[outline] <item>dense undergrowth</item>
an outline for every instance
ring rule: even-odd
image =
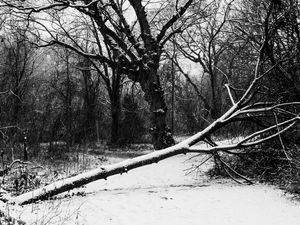
[[[253,180],[277,185],[285,190],[293,193],[300,194],[300,146],[296,144],[281,145],[274,141],[272,144],[269,143],[247,149],[246,153],[237,155],[228,155],[222,154],[221,157],[229,166],[237,172]],[[212,177],[229,177],[229,176],[222,167],[222,165],[216,161],[211,170],[208,171],[208,175]]]
[[[67,151],[61,147],[53,150],[49,152],[47,147],[40,147],[40,152],[37,156],[29,155],[28,161],[24,161],[21,153],[22,151],[15,148],[14,158],[12,160],[11,156],[6,156],[2,161],[0,168],[1,171],[7,170],[6,172],[0,176],[0,188],[6,191],[12,195],[18,195],[32,190],[64,178],[73,176],[101,165],[107,161],[107,157],[103,155],[103,151],[97,154],[92,148],[84,146],[82,147],[74,146]]]
[[[146,150],[150,151],[154,150],[152,146],[148,144],[134,144],[121,147],[123,148],[109,146],[105,143],[98,143],[96,144],[71,146],[67,149],[65,145],[57,145],[49,151],[49,146],[42,144],[39,149],[39,153],[35,156],[33,149],[29,149],[28,159],[26,162],[23,158],[23,148],[15,144],[13,156],[11,152],[6,151],[0,165],[0,189],[6,191],[11,195],[18,195],[35,189],[44,186],[53,182],[64,178],[73,176],[98,167],[107,163],[110,157],[117,158],[130,158],[147,153]],[[0,199],[4,198],[0,194]]]

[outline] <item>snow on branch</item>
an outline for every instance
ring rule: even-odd
[[[34,12],[35,13],[41,12],[49,9],[56,8],[63,9],[68,7],[69,5],[69,3],[64,1],[60,1],[56,3],[49,4],[45,6],[37,7],[27,7],[21,4],[12,4],[11,1],[1,1],[5,4],[0,5],[0,7],[9,7],[13,9],[15,9],[21,12],[26,12],[30,13],[30,14]]]
[[[181,7],[178,12],[174,15],[173,16],[162,28],[160,32],[157,36],[156,38],[158,42],[159,43],[164,37],[167,31],[181,16],[186,12],[189,7],[193,2],[193,0],[190,0],[186,2],[184,6]]]
[[[228,94],[232,104],[233,106],[235,103],[235,102],[231,92],[230,87],[228,84],[225,84],[225,86],[227,90]]]
[[[228,150],[233,150],[254,146],[260,144],[278,136],[284,132],[288,130],[293,127],[296,123],[300,121],[300,117],[299,116],[292,119],[274,125],[265,129],[255,132],[239,141],[238,143],[229,145],[216,146],[205,148],[194,146],[187,149],[188,152],[197,153],[214,154],[212,153],[219,152],[224,152],[228,153]],[[254,138],[256,137],[264,134],[268,134],[268,132],[274,129],[279,129],[277,128],[282,126],[286,126],[273,134],[270,134],[265,137],[256,139]],[[238,151],[234,152],[238,154]],[[254,139],[253,141],[248,141],[251,140]]]

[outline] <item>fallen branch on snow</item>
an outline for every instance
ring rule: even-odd
[[[22,195],[12,198],[12,202],[20,204],[26,204],[35,202],[41,200],[45,200],[53,196],[89,183],[101,179],[106,179],[113,175],[126,173],[133,169],[154,163],[157,163],[162,160],[179,154],[193,153],[212,154],[219,152],[227,152],[231,150],[240,151],[239,149],[259,144],[265,141],[276,137],[282,133],[281,131],[285,131],[289,129],[299,121],[300,117],[298,116],[291,120],[285,123],[282,123],[282,126],[286,126],[279,131],[268,136],[269,138],[256,139],[252,141],[251,140],[258,135],[263,134],[272,130],[271,128],[256,132],[254,134],[250,135],[234,145],[220,146],[209,147],[205,149],[195,147],[191,147],[196,141],[203,140],[218,126],[226,121],[227,116],[230,116],[232,112],[229,111],[205,129],[197,134],[174,146],[158,151],[141,156],[131,159],[129,159],[119,163],[102,167],[80,174],[76,176],[55,182],[46,186],[30,192],[22,194]],[[236,175],[249,183],[249,179],[233,171],[223,163],[226,168]],[[277,124],[275,128],[278,128]]]

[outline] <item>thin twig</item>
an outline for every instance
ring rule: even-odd
[[[24,165],[33,164],[30,162],[25,162],[18,159],[16,160],[15,160],[9,165],[7,167],[0,171],[0,176],[2,176],[9,172],[12,168],[13,165],[18,163]]]
[[[205,163],[213,157],[213,155],[211,155],[208,157],[199,164],[195,166],[196,165],[192,166],[195,167],[193,169],[191,168],[185,170],[185,171],[189,171],[185,174],[188,175],[197,170]]]
[[[239,173],[232,168],[224,161],[223,161],[219,155],[217,155],[217,159],[227,168],[233,173],[237,176],[246,181],[247,183],[252,184],[254,183],[249,179]]]
[[[299,118],[300,117],[297,117],[292,119],[278,124],[278,126],[281,126],[289,124],[289,125],[274,134],[258,140],[250,142],[246,142],[261,134],[268,132],[277,127],[276,125],[267,128],[263,130],[258,131],[250,135],[242,140],[236,144],[221,146],[215,146],[208,148],[201,148],[196,146],[192,146],[187,148],[186,151],[192,153],[196,153],[211,154],[217,152],[225,152],[229,150],[237,150],[241,148],[244,148],[254,146],[269,140],[276,137],[280,134],[286,131],[292,127],[298,122]],[[230,151],[233,153],[235,152]]]
[[[290,161],[290,159],[286,151],[286,149],[283,142],[281,135],[280,133],[278,136],[278,137],[282,147],[282,149],[287,159]],[[275,112],[274,115],[277,127],[278,132],[280,132],[280,130],[278,124],[278,118]]]

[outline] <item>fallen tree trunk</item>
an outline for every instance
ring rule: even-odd
[[[171,147],[145,155],[126,160],[122,162],[102,167],[80,174],[76,176],[55,182],[46,186],[13,198],[10,201],[21,205],[47,199],[53,196],[89,183],[101,179],[105,179],[113,175],[126,173],[130,170],[154,163],[157,163],[162,160],[179,154],[194,153],[217,155],[218,152],[222,152],[232,154],[238,154],[241,149],[256,145],[269,140],[278,136],[282,133],[291,128],[300,121],[300,116],[297,115],[290,119],[253,133],[241,140],[237,143],[223,146],[219,146],[214,143],[210,143],[211,147],[201,148],[193,145],[201,141],[205,141],[211,133],[235,119],[236,117],[247,113],[247,117],[252,113],[256,113],[262,111],[271,111],[277,108],[283,107],[286,103],[267,107],[257,108],[257,105],[253,105],[253,109],[248,106],[242,107],[238,104],[234,104],[226,113],[209,126],[202,131],[183,141]],[[239,174],[227,165],[224,165],[234,174],[248,183],[251,183],[251,181]],[[300,102],[290,103],[291,104],[300,105]],[[262,135],[267,133],[267,136]]]
[[[110,176],[118,174],[126,173],[130,170],[146,165],[159,162],[159,161],[170,157],[179,154],[184,153],[186,149],[186,145],[181,143],[172,147],[159,151],[154,152],[149,154],[124,161],[119,163],[98,168],[85,173],[80,174],[76,176],[59,181],[53,183],[46,186],[27,193],[23,194],[12,199],[11,201],[21,205],[35,202],[39,200],[44,200],[50,197],[89,183],[101,179],[105,179]]]
[[[118,174],[126,173],[130,170],[143,166],[158,162],[164,159],[180,154],[184,154],[189,151],[189,147],[200,141],[205,139],[208,135],[220,126],[220,124],[224,124],[225,119],[238,109],[238,105],[234,105],[230,110],[212,124],[202,131],[187,139],[171,147],[131,159],[129,159],[119,163],[102,167],[80,174],[76,176],[61,180],[24,194],[18,196],[11,199],[10,201],[21,205],[36,202],[36,201],[49,199],[51,197],[64,192],[84,185],[97,180],[101,179],[105,179],[110,176]],[[195,153],[195,150],[191,151]]]

